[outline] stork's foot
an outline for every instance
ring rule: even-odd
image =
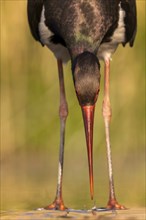
[[[127,208],[124,206],[119,204],[116,199],[113,199],[109,200],[109,201],[107,205],[107,209],[116,210],[124,210]]]
[[[57,199],[55,199],[53,203],[45,207],[45,209],[50,210],[58,210],[63,211],[69,209],[64,205],[63,200]]]

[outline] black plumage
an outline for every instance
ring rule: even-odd
[[[29,0],[28,3],[27,9],[28,19],[29,24],[31,32],[34,38],[38,41],[40,41],[39,25],[38,27],[38,25],[40,21],[42,9],[43,8],[44,0]]]
[[[40,21],[42,9],[43,5],[46,10],[45,19],[45,23],[49,29],[53,32],[54,36],[52,40],[54,44],[60,43],[64,46],[68,45],[71,48],[70,44],[75,44],[75,36],[78,23],[77,17],[78,13],[85,15],[84,21],[79,24],[80,33],[88,37],[93,37],[94,42],[98,42],[97,47],[101,43],[110,41],[110,37],[111,37],[118,24],[118,6],[120,2],[122,8],[126,14],[124,19],[126,32],[125,39],[122,43],[125,45],[128,41],[132,47],[134,41],[137,27],[136,20],[136,5],[135,0],[116,0],[118,1],[112,0],[104,1],[100,0],[96,1],[89,1],[91,2],[85,1],[80,4],[81,0],[77,5],[76,1],[72,1],[62,0],[58,1],[34,0],[28,0],[28,17],[30,28],[32,34],[36,40],[40,41],[40,36],[38,28],[38,25]],[[95,6],[101,10],[102,16],[98,15],[94,15],[93,9],[92,2],[95,2]],[[103,34],[98,37],[98,32],[100,32]],[[102,17],[102,23],[100,20]],[[64,42],[67,41],[67,43]]]
[[[125,1],[127,0],[122,0],[121,2],[121,6],[126,13],[124,21],[125,25],[126,32],[125,37],[126,35],[125,42],[123,42],[123,46],[124,45],[128,42],[129,42],[130,46],[134,46],[133,45],[135,39],[137,28],[137,19],[136,21],[137,15],[136,8],[136,4],[135,0],[131,0]]]

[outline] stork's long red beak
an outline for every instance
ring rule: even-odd
[[[93,174],[93,149],[92,151],[93,147],[93,132],[94,116],[94,111],[95,107],[94,105],[92,106],[81,106],[82,110],[83,117],[85,130],[86,140],[87,145],[88,159],[89,173],[90,187],[90,191],[91,199],[93,199],[94,191]]]

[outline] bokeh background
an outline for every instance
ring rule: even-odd
[[[52,202],[55,196],[57,179],[58,158],[59,144],[59,119],[58,115],[59,97],[59,91],[56,61],[51,52],[46,48],[35,42],[30,33],[27,21],[26,4],[27,0],[0,0],[1,12],[1,121],[1,210],[26,209],[32,209],[45,206]],[[145,207],[145,128],[144,124],[145,120],[145,49],[146,51],[145,42],[146,38],[145,33],[146,26],[145,9],[145,0],[137,0],[138,26],[138,30],[134,48],[131,49],[128,45],[124,49],[121,45],[115,54],[111,63],[111,88],[110,86],[112,107],[111,138],[116,192],[118,201],[128,207]],[[86,146],[81,111],[75,94],[70,67],[70,63],[64,66],[66,90],[69,108],[69,114],[67,122],[63,187],[63,195],[66,206],[74,208],[92,208],[94,202],[90,200]],[[94,149],[95,200],[96,206],[105,206],[108,199],[108,178],[105,141],[104,127],[102,115],[103,85],[103,64],[101,70],[101,89],[95,112]]]

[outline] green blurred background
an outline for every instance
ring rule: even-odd
[[[53,201],[56,190],[58,161],[59,137],[59,119],[58,115],[59,95],[58,79],[56,61],[51,52],[46,47],[42,48],[40,44],[34,41],[30,33],[27,21],[26,6],[26,0],[1,0],[1,93],[1,206],[2,210],[22,209],[32,209],[45,206]],[[138,31],[134,47],[131,49],[128,45],[124,49],[121,45],[115,54],[111,63],[111,91],[112,113],[111,134],[115,184],[117,197],[118,201],[128,207],[141,207],[145,206],[145,131],[144,123],[145,115],[145,45],[146,36],[145,38],[145,0],[137,0],[138,18]],[[64,67],[65,75],[66,90],[69,108],[69,114],[67,122],[64,171],[63,188],[63,195],[66,206],[74,208],[90,208],[94,205],[90,198],[86,148],[81,111],[75,94],[70,67],[70,62]],[[102,63],[101,74],[101,89],[99,98],[96,106],[94,138],[94,164],[95,186],[95,201],[97,206],[105,206],[108,199],[108,179],[105,140],[104,127],[102,115],[103,85],[103,65]]]

